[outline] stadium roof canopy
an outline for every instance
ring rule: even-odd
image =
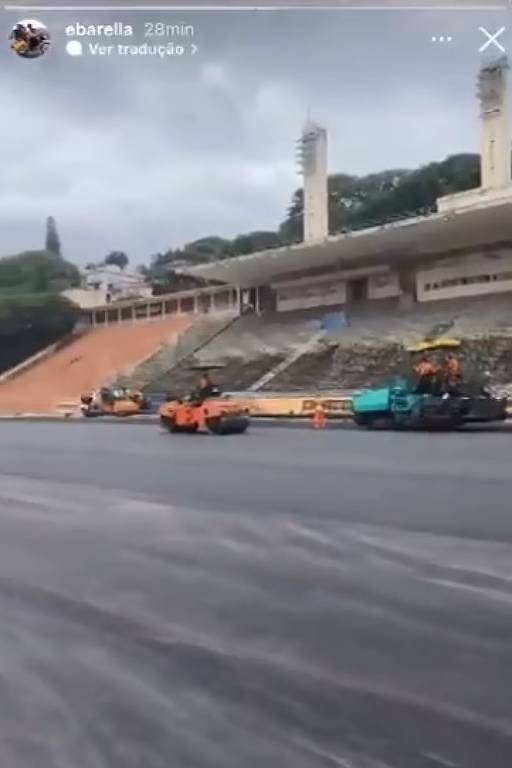
[[[334,236],[318,243],[303,243],[293,246],[259,252],[181,269],[178,271],[209,280],[214,280],[246,288],[266,284],[283,277],[315,268],[349,269],[385,263],[398,266],[469,248],[486,247],[512,242],[512,201],[500,204],[488,205],[456,212],[436,213],[426,217],[407,219],[400,222]]]

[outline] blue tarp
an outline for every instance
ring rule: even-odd
[[[349,326],[348,320],[344,312],[337,312],[335,313],[330,313],[323,316],[321,320],[321,326],[322,330],[336,330],[345,328]]]

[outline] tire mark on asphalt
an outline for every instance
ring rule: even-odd
[[[3,597],[41,611],[45,617],[51,616],[55,619],[80,625],[85,629],[105,638],[111,637],[129,646],[149,649],[165,663],[177,677],[187,683],[191,673],[211,690],[220,684],[222,689],[228,680],[232,686],[237,687],[237,676],[232,674],[240,664],[250,665],[256,683],[268,666],[274,674],[290,675],[290,679],[303,677],[331,694],[337,689],[351,691],[401,703],[405,706],[415,707],[444,715],[453,720],[487,730],[508,738],[512,738],[512,720],[501,718],[489,718],[482,714],[453,705],[432,700],[427,697],[415,696],[400,690],[352,678],[342,674],[336,681],[319,676],[316,670],[303,666],[286,665],[282,659],[278,664],[269,658],[259,658],[224,652],[220,649],[207,645],[154,636],[150,634],[145,626],[132,619],[124,617],[91,604],[75,600],[39,587],[25,585],[6,578],[0,578],[0,593]]]

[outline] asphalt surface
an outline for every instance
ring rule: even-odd
[[[255,428],[243,436],[222,437],[165,435],[154,425],[0,423],[0,765],[10,768],[387,768],[508,768],[512,763],[512,488],[510,435],[497,433],[424,435]]]

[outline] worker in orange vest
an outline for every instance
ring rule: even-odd
[[[455,394],[457,393],[462,381],[462,371],[460,363],[457,357],[453,353],[449,353],[445,359],[443,368],[444,380],[446,391]]]
[[[432,363],[425,354],[420,360],[414,367],[414,369],[418,376],[429,376],[433,375],[434,371],[434,367]]]
[[[325,428],[327,421],[327,417],[324,409],[320,401],[315,407],[312,418],[313,428],[318,429]]]
[[[423,355],[419,362],[414,367],[414,371],[418,377],[418,383],[416,389],[416,393],[430,393],[432,390],[435,376],[437,372],[436,367],[429,359],[427,355]]]

